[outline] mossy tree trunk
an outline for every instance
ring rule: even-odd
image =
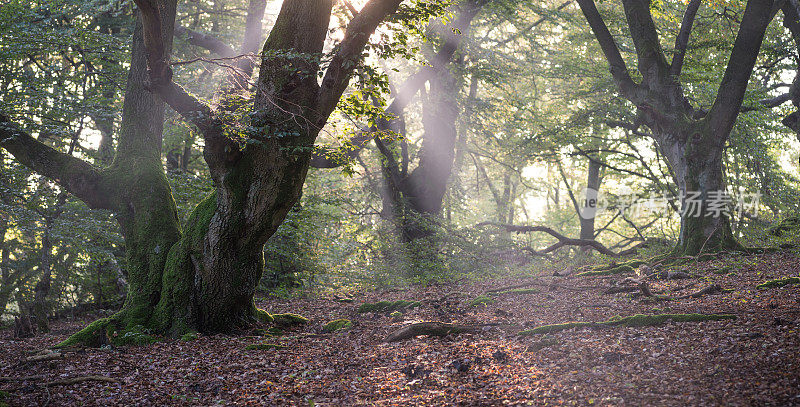
[[[724,147],[740,111],[749,79],[751,75],[767,28],[776,10],[774,0],[748,0],[728,64],[712,106],[709,111],[693,107],[683,92],[680,77],[694,20],[701,4],[700,0],[689,0],[676,40],[672,61],[667,61],[651,13],[649,0],[623,0],[626,20],[637,54],[637,67],[643,79],[638,83],[632,78],[615,42],[593,0],[577,0],[610,65],[611,73],[620,93],[638,108],[638,121],[648,127],[674,172],[681,194],[689,199],[683,199],[679,242],[673,254],[695,255],[699,252],[741,248],[731,233],[729,220],[724,214],[711,210],[713,203],[725,190],[722,166]],[[631,124],[624,127],[636,130],[640,124]]]
[[[402,0],[370,0],[352,20],[319,85],[320,62],[334,0],[285,0],[265,47],[254,100],[248,120],[241,119],[248,132],[229,130],[238,127],[173,82],[168,60],[175,18],[175,0],[137,0],[141,21],[136,28],[116,156],[109,167],[101,169],[42,144],[0,114],[0,145],[14,155],[21,163],[50,178],[94,208],[113,210],[125,240],[129,289],[123,309],[114,316],[93,323],[61,345],[102,343],[120,331],[146,329],[178,336],[189,331],[230,332],[251,324],[264,315],[254,307],[253,296],[263,268],[262,248],[300,196],[309,165],[313,143],[347,87],[369,37],[379,23],[396,10]],[[205,142],[204,155],[216,190],[192,212],[182,232],[178,223],[176,205],[163,167],[161,150],[164,107],[162,100],[197,127]],[[255,0],[254,14],[264,2]],[[252,34],[245,39],[245,48],[253,41]]]

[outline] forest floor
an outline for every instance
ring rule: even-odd
[[[164,340],[142,347],[115,347],[62,351],[62,358],[42,362],[20,363],[31,353],[58,343],[92,319],[53,322],[53,333],[15,341],[10,329],[0,331],[0,378],[0,404],[50,406],[275,405],[322,406],[357,405],[678,405],[800,405],[800,284],[761,289],[755,286],[771,279],[798,275],[800,264],[796,255],[785,252],[693,263],[683,268],[695,278],[649,281],[652,292],[680,296],[716,282],[725,291],[696,298],[654,302],[634,293],[602,294],[607,288],[634,274],[597,277],[552,277],[558,267],[543,275],[352,294],[352,303],[329,297],[262,300],[258,305],[272,312],[294,312],[310,318],[309,324],[285,330],[281,336],[201,336],[194,341]],[[672,323],[648,327],[600,326],[570,329],[543,335],[519,336],[523,329],[568,321],[604,321],[614,316],[664,313],[734,314],[736,320]],[[422,337],[385,344],[386,335],[412,322],[426,320],[481,326],[476,332],[442,337]],[[421,300],[421,306],[390,317],[387,313],[357,313],[358,306],[366,301]],[[528,282],[537,290],[492,296],[495,302],[474,306],[470,302],[490,290]],[[114,377],[118,383],[91,381],[67,385],[53,384],[56,380],[87,375]],[[352,320],[352,328],[324,333],[322,325],[340,317]],[[251,344],[278,344],[284,348],[245,350]]]

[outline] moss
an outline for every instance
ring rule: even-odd
[[[157,341],[158,339],[151,335],[148,329],[141,325],[136,325],[136,326],[122,331],[118,331],[110,329],[107,336],[110,338],[113,345],[120,346],[143,346],[151,344]]]
[[[402,321],[403,319],[403,313],[399,311],[395,311],[388,315],[392,318],[393,321]]]
[[[365,303],[360,306],[357,311],[360,313],[375,312],[386,312],[409,309],[421,306],[421,302],[417,301],[398,300],[396,301],[382,301],[375,303]]]
[[[273,316],[267,312],[261,309],[256,308],[255,313],[256,319],[263,323],[273,323],[275,320]]]
[[[632,266],[625,264],[613,267],[601,269],[595,269],[584,272],[578,274],[578,276],[599,276],[619,274],[628,273],[632,273],[636,270]]]
[[[352,322],[347,319],[337,319],[327,323],[323,328],[323,331],[331,333],[339,330],[346,329],[350,328],[352,326]]]
[[[736,316],[727,314],[668,314],[646,315],[639,314],[626,317],[617,316],[613,317],[606,321],[600,322],[570,322],[558,324],[546,325],[528,330],[521,331],[519,334],[524,336],[529,335],[551,333],[569,329],[593,326],[618,326],[635,327],[656,326],[664,324],[669,321],[678,322],[697,322],[736,319]]]
[[[273,314],[272,317],[275,324],[282,327],[289,327],[307,324],[309,321],[308,319],[302,316],[296,314],[290,313],[286,313],[282,314]]]
[[[198,339],[199,336],[198,333],[194,332],[190,332],[181,336],[181,340],[187,342],[193,341]]]
[[[782,287],[788,285],[796,284],[800,283],[800,277],[787,277],[783,278],[772,280],[767,281],[761,284],[757,285],[757,288],[761,289]]]
[[[262,343],[260,344],[255,344],[247,345],[244,349],[249,351],[254,350],[268,350],[272,349],[279,350],[284,349],[287,347],[282,345],[276,344]]]
[[[487,305],[496,302],[496,300],[492,298],[485,296],[480,296],[470,301],[469,304],[473,306]]]
[[[116,319],[116,315],[111,317],[96,320],[78,332],[72,335],[64,341],[55,346],[55,348],[63,348],[84,346],[93,347],[99,347],[110,342],[110,339],[106,336],[107,329]]]
[[[485,296],[513,295],[519,295],[536,294],[541,292],[541,290],[533,288],[517,288],[519,289],[514,289],[502,291],[495,291],[487,292]]]

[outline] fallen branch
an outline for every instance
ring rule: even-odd
[[[32,363],[55,360],[64,358],[64,355],[58,352],[49,352],[45,353],[36,355],[25,358],[20,364]]]
[[[384,342],[396,342],[424,335],[435,336],[441,337],[453,334],[468,333],[473,333],[477,331],[477,328],[473,326],[466,326],[447,323],[435,322],[422,322],[412,324],[399,329],[387,336]]]
[[[4,382],[17,381],[43,380],[46,377],[43,375],[37,375],[33,376],[18,376],[12,377],[0,376],[0,383]]]
[[[55,381],[49,382],[45,384],[46,386],[69,385],[76,384],[89,381],[94,381],[110,383],[120,383],[120,381],[116,379],[110,377],[97,375],[91,375],[87,376],[83,376],[70,378],[60,379]]]
[[[534,254],[543,256],[560,248],[566,246],[570,246],[589,247],[603,254],[614,257],[620,256],[609,249],[601,243],[595,240],[587,239],[575,239],[569,238],[548,227],[542,226],[522,226],[492,222],[481,222],[474,227],[481,228],[487,226],[493,226],[501,228],[511,233],[522,233],[541,232],[546,233],[557,239],[558,242],[540,251],[529,248],[525,248]]]

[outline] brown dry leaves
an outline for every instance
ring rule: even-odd
[[[735,291],[694,299],[648,304],[624,294],[604,296],[601,288],[624,276],[597,278],[556,278],[559,286],[536,294],[500,296],[494,304],[472,308],[468,302],[489,289],[525,281],[513,279],[361,294],[350,305],[325,298],[267,301],[259,305],[274,312],[292,311],[310,317],[312,322],[279,338],[204,336],[193,342],[170,340],[139,348],[97,349],[65,353],[64,359],[13,367],[30,352],[53,345],[89,321],[59,322],[53,334],[19,341],[11,340],[11,331],[0,331],[0,376],[44,376],[50,381],[81,375],[103,375],[121,380],[120,384],[93,382],[46,388],[36,381],[0,383],[0,390],[14,390],[4,401],[12,405],[145,405],[311,405],[463,405],[777,405],[800,405],[800,285],[759,291],[754,286],[764,280],[798,274],[798,257],[784,253],[750,257],[726,274],[715,274],[724,260],[695,264],[689,271],[703,275],[696,287],[670,292],[693,281],[654,282],[651,289],[677,296],[712,282]],[[518,338],[515,333],[527,327],[573,320],[604,320],[612,316],[669,311],[673,313],[734,313],[738,320],[689,324],[668,324],[660,327],[565,331],[542,338]],[[473,335],[467,334],[442,339],[423,337],[398,343],[383,343],[386,334],[404,324],[422,319],[467,324],[494,324]],[[421,299],[424,306],[407,312],[402,323],[382,314],[357,314],[354,309],[363,301]],[[335,318],[350,318],[355,325],[349,330],[323,335],[321,325]],[[245,345],[264,342],[286,345],[286,349],[245,351]],[[538,343],[542,349],[528,351],[530,344]]]

